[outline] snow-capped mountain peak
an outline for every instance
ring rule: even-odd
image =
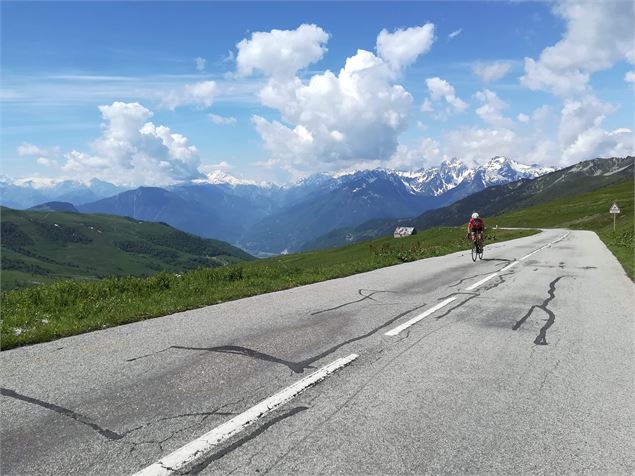
[[[475,172],[483,181],[486,186],[495,185],[523,179],[532,179],[537,177],[554,171],[556,169],[549,167],[542,167],[534,165],[525,165],[503,156],[495,156],[486,163],[476,168]]]
[[[235,177],[226,173],[221,170],[216,170],[206,174],[206,178],[202,179],[196,179],[192,180],[192,183],[199,184],[205,184],[220,185],[225,184],[234,186],[245,185],[250,185],[265,188],[271,187],[271,184],[267,182],[258,182],[253,180],[241,179]]]

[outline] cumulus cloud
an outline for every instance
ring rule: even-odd
[[[481,164],[494,156],[501,155],[512,157],[518,157],[519,148],[521,141],[517,134],[512,130],[504,128],[489,128],[467,127],[448,132],[444,135],[445,153],[451,157],[457,157],[468,163],[475,164]]]
[[[74,150],[65,155],[66,161],[61,169],[72,177],[87,179],[95,177],[117,184],[128,185],[162,185],[199,177],[201,173],[196,169],[200,163],[197,148],[189,144],[187,138],[180,134],[171,132],[168,127],[147,122],[153,113],[138,103],[115,102],[110,105],[98,106],[104,120],[102,135],[92,143],[90,153]]]
[[[270,85],[263,91],[262,98],[265,104],[279,109],[285,122],[296,125],[291,128],[278,121],[270,121],[255,115],[252,120],[264,143],[264,147],[285,168],[298,172],[314,170],[334,170],[370,160],[387,160],[396,148],[398,134],[406,128],[413,98],[402,86],[393,84],[388,66],[379,58],[367,51],[359,50],[356,55],[348,59],[338,75],[329,71],[313,76],[306,84],[296,79],[285,85]]]
[[[630,71],[626,73],[625,76],[624,80],[627,82],[635,84],[635,71]]]
[[[559,113],[547,105],[537,108],[530,117],[523,114],[522,121],[528,123],[528,128],[521,134],[512,127],[505,127],[505,123],[499,123],[498,118],[494,113],[495,121],[489,120],[488,128],[467,127],[448,132],[442,137],[440,151],[442,157],[458,157],[470,163],[481,163],[495,155],[506,155],[526,163],[536,163],[546,165],[566,166],[585,160],[601,157],[625,156],[635,154],[635,136],[631,130],[624,128],[609,130],[603,129],[603,123],[608,115],[616,110],[615,106],[600,100],[591,94],[580,98],[566,100]],[[480,99],[494,103],[491,97],[484,93]],[[551,133],[556,130],[555,138]]]
[[[233,126],[237,123],[237,119],[234,117],[228,116],[230,117],[214,114],[208,114],[208,118],[209,118],[211,122],[217,125],[229,125]]]
[[[413,147],[410,147],[400,143],[387,165],[389,168],[407,170],[418,169],[437,164],[448,157],[444,154],[441,142],[429,137],[421,137]]]
[[[558,139],[562,148],[562,163],[568,164],[591,158],[599,157],[632,155],[635,148],[633,141],[635,135],[628,129],[622,128],[611,131],[604,130],[602,125],[607,116],[616,110],[615,106],[601,101],[591,94],[578,99],[570,99],[566,100],[561,112],[560,124],[558,130]]]
[[[580,99],[570,99],[566,100],[562,109],[558,135],[559,141],[565,145],[572,143],[575,139],[579,135],[592,127],[599,127],[608,115],[617,109],[613,105],[601,101],[592,95],[588,95]]]
[[[445,80],[438,77],[434,77],[426,79],[426,85],[428,89],[430,97],[422,104],[422,112],[434,111],[433,103],[443,102],[447,103],[448,106],[440,116],[445,116],[452,113],[461,112],[467,108],[467,104],[456,95],[454,87]]]
[[[517,120],[522,123],[528,123],[530,119],[531,118],[527,115],[523,113],[519,113],[517,116]]]
[[[377,37],[377,55],[361,49],[347,60],[339,72],[326,71],[304,80],[294,75],[300,65],[305,65],[322,55],[321,42],[327,39],[326,34],[314,37],[312,54],[304,56],[304,61],[292,61],[290,66],[283,67],[282,72],[261,62],[251,61],[249,67],[242,66],[243,73],[252,73],[257,70],[271,76],[258,95],[262,104],[279,112],[282,120],[270,120],[258,115],[252,116],[252,122],[271,157],[259,166],[283,168],[293,176],[300,176],[309,172],[337,170],[361,164],[378,163],[386,164],[397,148],[397,137],[406,128],[413,100],[411,95],[400,85],[396,84],[397,70],[413,62],[420,55],[429,49],[433,36],[433,25],[390,32],[383,30]],[[264,32],[266,43],[275,39]],[[293,51],[289,51],[286,56],[295,58]],[[313,33],[323,30],[313,26]],[[306,50],[306,44],[302,43],[301,51]]]
[[[434,40],[434,26],[431,22],[422,26],[403,29],[398,29],[391,33],[384,29],[377,36],[376,48],[379,56],[394,69],[398,70],[415,62],[420,55],[427,53],[430,49]]]
[[[59,163],[55,160],[50,159],[45,157],[41,157],[36,160],[38,165],[41,165],[47,167],[56,167]]]
[[[161,105],[170,110],[174,110],[178,107],[189,105],[203,108],[207,108],[211,106],[217,93],[218,89],[216,82],[212,81],[203,81],[197,83],[185,85],[182,89],[176,90],[171,90],[165,93],[162,98]]]
[[[511,63],[502,61],[498,61],[490,64],[477,63],[473,68],[474,73],[484,82],[487,83],[497,81],[501,79],[508,74],[511,68]]]
[[[633,42],[633,26],[635,22],[635,10],[631,1],[562,0],[555,4],[554,12],[566,21],[566,30],[561,40],[554,45],[544,49],[538,59],[525,58],[525,73],[521,80],[522,84],[533,90],[545,90],[561,96],[580,95],[588,93],[588,84],[591,74],[612,67],[617,61],[626,60],[632,64],[635,63],[635,42]]]
[[[244,76],[250,75],[257,71],[269,76],[280,77],[291,77],[299,70],[321,59],[326,51],[325,44],[330,36],[321,28],[312,24],[303,24],[295,30],[279,30],[275,29],[268,32],[256,32],[252,33],[251,39],[244,39],[237,44],[238,53],[236,59],[238,76]]]
[[[50,154],[49,150],[39,147],[36,145],[27,142],[23,142],[22,144],[17,147],[17,152],[19,156],[24,157],[36,157],[34,156],[46,157]]]
[[[503,109],[507,108],[507,104],[499,98],[495,92],[485,89],[485,90],[476,92],[476,98],[484,104],[476,109],[476,114],[488,124],[493,126],[509,128],[513,127],[513,122],[510,118],[504,117],[502,113]]]
[[[453,39],[458,36],[462,33],[462,28],[460,28],[450,33],[448,36],[451,39]]]

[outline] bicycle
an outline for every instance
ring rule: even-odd
[[[471,256],[474,263],[477,259],[483,259],[483,247],[484,249],[483,240],[483,231],[479,232],[475,232],[471,234],[472,244]]]

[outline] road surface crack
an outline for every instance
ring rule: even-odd
[[[167,417],[163,417],[142,426],[136,429],[142,429],[159,422],[182,418],[201,417],[196,419],[194,422],[185,426],[171,431],[167,437],[160,439],[156,439],[132,441],[126,442],[131,445],[130,452],[131,453],[137,450],[138,446],[143,445],[157,445],[160,451],[164,451],[163,445],[168,441],[172,439],[179,434],[199,426],[205,422],[210,416],[227,416],[236,414],[231,412],[223,412],[219,410],[242,401],[243,399],[225,404],[211,411],[205,412],[200,412],[186,413]]]
[[[6,388],[0,388],[0,394],[7,397],[12,398],[42,407],[74,420],[92,429],[109,440],[119,440],[125,437],[127,434],[140,428],[135,428],[122,433],[118,433],[98,425],[86,416],[64,407],[32,397],[27,396]]]
[[[461,279],[457,282],[453,284],[448,285],[448,287],[454,287],[458,286],[464,282],[471,279],[478,277],[485,276],[490,274],[492,273],[480,273],[482,274],[478,274],[467,277]]]
[[[212,347],[194,347],[174,345],[156,352],[156,354],[166,351],[170,349],[200,351],[236,354],[260,360],[282,364],[289,368],[293,373],[303,373],[305,369],[315,368],[312,364],[321,359],[335,352],[344,346],[369,337],[392,324],[406,315],[427,305],[427,303],[423,303],[397,315],[366,333],[352,338],[339,343],[319,354],[299,362],[295,362],[289,361],[245,347],[232,345]],[[127,360],[131,361],[150,356],[155,354],[149,354],[147,355]]]
[[[330,308],[313,312],[309,315],[315,315],[340,309],[347,306],[367,300],[378,302],[372,297],[376,294],[383,293],[395,293],[394,291],[374,290],[362,289],[358,289],[358,294],[363,298],[352,301]],[[370,291],[370,294],[364,294],[364,291]]]
[[[544,326],[540,329],[539,333],[534,341],[535,344],[540,345],[548,345],[546,339],[547,331],[554,323],[556,318],[555,313],[548,308],[549,303],[555,298],[556,285],[560,280],[567,276],[559,276],[549,284],[548,297],[539,305],[532,305],[526,314],[517,321],[512,328],[514,330],[518,330],[526,321],[531,315],[535,309],[540,309],[547,314],[548,318]]]

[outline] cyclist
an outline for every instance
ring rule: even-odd
[[[471,216],[468,225],[468,234],[474,242],[475,237],[479,243],[482,243],[483,233],[485,226],[484,222],[476,211]]]

